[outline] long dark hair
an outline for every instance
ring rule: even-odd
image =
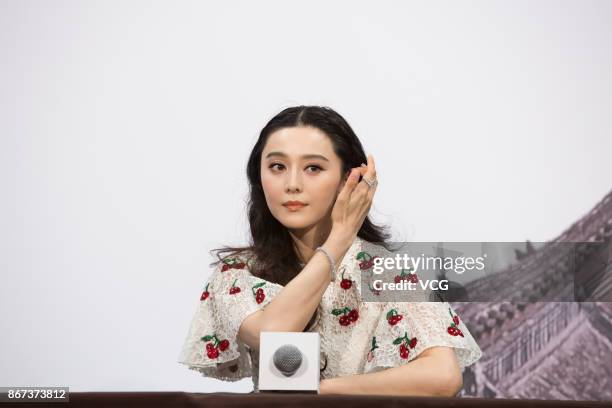
[[[285,109],[272,118],[261,131],[258,139],[250,155],[246,169],[250,187],[250,195],[248,203],[248,217],[252,239],[250,245],[245,247],[224,247],[211,250],[219,258],[211,266],[218,264],[222,259],[243,254],[249,259],[250,274],[284,286],[301,271],[300,262],[295,250],[293,242],[288,230],[272,214],[267,205],[260,177],[261,155],[269,136],[274,132],[282,128],[304,126],[314,127],[325,133],[331,140],[334,151],[342,161],[342,174],[346,174],[352,168],[368,161],[361,143],[354,132],[344,118],[329,107],[311,106],[298,106]],[[366,241],[379,243],[387,248],[386,240],[390,237],[386,227],[374,225],[367,216],[357,235]],[[226,257],[220,254],[230,253]]]

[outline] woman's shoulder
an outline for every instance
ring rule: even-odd
[[[362,238],[357,237],[352,251],[357,261],[370,261],[376,258],[382,258],[394,256],[393,253],[393,246],[386,242],[372,242]]]
[[[232,251],[221,256],[217,256],[217,260],[212,263],[216,266],[213,269],[213,278],[217,280],[222,279],[231,279],[238,278],[248,282],[253,282],[258,285],[261,283],[265,283],[269,285],[282,288],[283,286],[277,283],[263,272],[262,274],[262,267],[258,262],[258,257],[251,247],[242,248],[238,251]]]
[[[248,249],[237,248],[237,250],[231,249],[214,250],[210,252],[213,254],[213,259],[209,265],[210,274],[208,280],[210,286],[218,291],[224,288],[236,278],[243,278],[250,275],[250,267],[251,257]]]
[[[230,269],[248,269],[254,259],[253,251],[248,247],[243,248],[234,248],[215,252],[215,258],[211,265],[216,269],[224,272]]]

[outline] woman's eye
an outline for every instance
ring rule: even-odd
[[[309,172],[314,173],[318,172],[323,169],[322,168],[316,165],[311,165],[306,167],[309,171]],[[269,168],[275,170],[282,170],[284,167],[285,166],[279,163],[274,163],[270,165]],[[314,169],[315,170],[310,170],[310,169]]]
[[[284,165],[277,163],[275,163],[269,166],[271,167],[268,168],[276,170],[275,166],[282,166]]]

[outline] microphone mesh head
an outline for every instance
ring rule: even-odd
[[[302,362],[302,354],[299,349],[295,345],[287,344],[280,347],[274,352],[273,357],[273,362],[276,368],[284,375],[288,377],[293,375],[297,371],[300,366]]]

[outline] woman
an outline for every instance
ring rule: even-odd
[[[478,360],[482,354],[467,328],[446,302],[363,302],[361,294],[361,281],[367,277],[375,257],[388,255],[385,229],[373,224],[367,217],[377,185],[375,162],[370,154],[366,159],[362,145],[349,125],[339,114],[326,107],[299,106],[283,110],[263,128],[248,161],[247,174],[251,186],[248,212],[252,241],[249,247],[217,249],[218,262],[204,289],[178,362],[207,376],[230,381],[253,376],[254,392],[258,392],[258,362],[259,334],[263,331],[315,331],[320,333],[322,362],[320,393],[454,396],[462,388],[462,369]]]

